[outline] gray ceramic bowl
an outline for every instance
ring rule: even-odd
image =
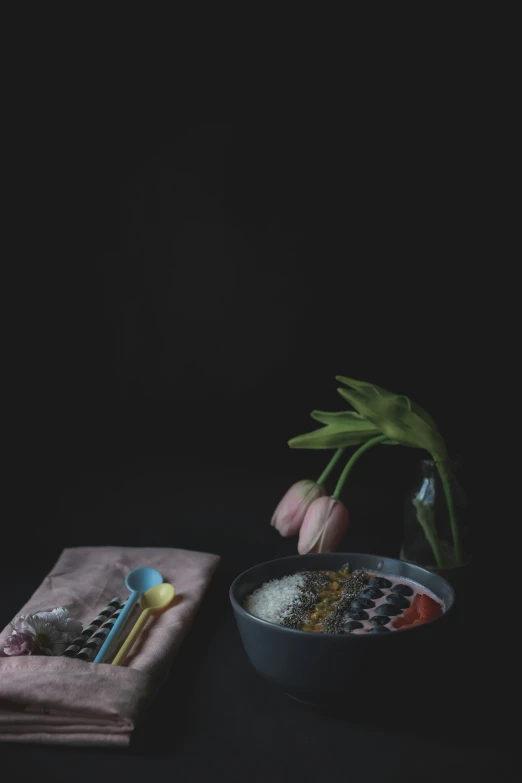
[[[344,704],[353,699],[355,693],[363,693],[371,699],[393,692],[392,685],[397,686],[397,694],[409,683],[411,687],[422,687],[427,680],[426,672],[445,664],[451,645],[451,617],[456,594],[450,584],[440,576],[422,568],[399,560],[374,555],[338,552],[294,556],[262,563],[246,571],[236,578],[230,589],[230,598],[240,634],[247,656],[259,674],[294,697],[317,705]],[[444,602],[446,612],[436,620],[413,628],[381,635],[317,634],[282,627],[253,616],[242,607],[245,598],[266,581],[306,570],[336,570],[349,561],[355,569],[361,568],[411,579],[430,590]]]

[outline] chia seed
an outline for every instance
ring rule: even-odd
[[[285,627],[298,629],[309,620],[309,611],[314,608],[318,600],[319,593],[330,581],[326,573],[314,571],[303,572],[304,582],[299,595],[293,604],[290,612],[282,620],[280,624]]]
[[[351,603],[360,593],[366,585],[369,579],[368,575],[365,570],[360,569],[353,572],[352,576],[346,582],[346,588],[344,589],[340,598],[334,605],[333,609],[324,621],[324,632],[337,634],[344,633],[344,623],[345,615],[350,607]]]

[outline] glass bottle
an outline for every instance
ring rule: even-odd
[[[434,569],[451,569],[456,567],[452,532],[447,502],[439,472],[434,461],[430,459],[422,459],[420,465],[421,480],[406,497],[404,515],[404,530],[400,558],[421,566]],[[466,496],[456,478],[457,463],[453,462],[451,483],[456,511],[457,525],[460,535],[464,564],[470,560],[468,529],[465,523]]]

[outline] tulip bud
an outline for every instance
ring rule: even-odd
[[[303,522],[306,513],[311,503],[325,494],[324,488],[311,480],[301,480],[293,485],[284,496],[278,505],[274,513],[271,523],[283,537],[288,537],[297,534]]]
[[[298,546],[298,552],[302,554],[335,551],[347,530],[349,523],[349,514],[347,509],[341,501],[328,497],[322,497],[315,500],[308,508],[300,532]]]

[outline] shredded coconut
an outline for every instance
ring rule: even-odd
[[[294,605],[300,598],[305,579],[305,573],[299,573],[278,579],[274,579],[265,583],[245,599],[244,608],[253,615],[270,622],[281,624],[282,620],[290,614]]]

